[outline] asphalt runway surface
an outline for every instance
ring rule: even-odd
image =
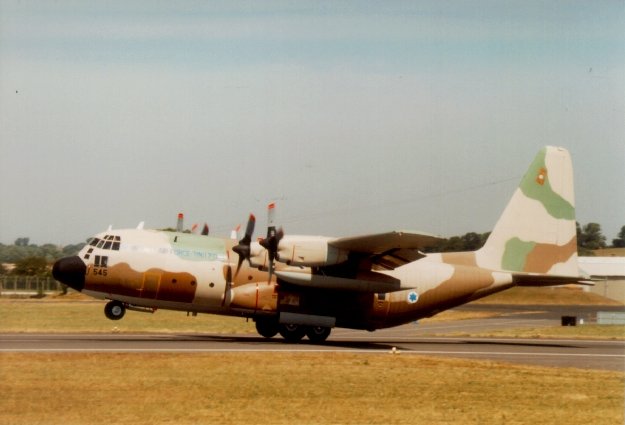
[[[254,335],[168,334],[5,334],[0,334],[0,352],[37,352],[60,353],[88,352],[155,353],[221,353],[244,352],[346,352],[363,354],[382,353],[401,355],[423,355],[499,361],[511,363],[559,367],[568,367],[625,372],[625,341],[564,339],[483,338],[459,336],[430,336],[438,334],[459,334],[500,329],[550,326],[559,325],[561,315],[574,315],[591,320],[594,313],[591,308],[557,307],[523,308],[523,311],[512,311],[509,306],[502,310],[504,314],[494,318],[407,324],[399,327],[371,332],[335,328],[327,342],[313,345],[305,340],[297,344],[287,344],[279,337],[267,339]],[[498,306],[474,308],[480,311],[489,310],[498,311]]]

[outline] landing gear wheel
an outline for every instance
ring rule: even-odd
[[[278,331],[283,338],[288,342],[299,342],[304,336],[306,332],[306,328],[303,326],[291,324],[281,324]]]
[[[309,340],[314,343],[321,343],[325,341],[329,336],[331,332],[331,328],[327,327],[317,326],[311,326],[306,329],[306,334]]]
[[[110,301],[105,305],[104,312],[106,317],[111,320],[120,320],[124,316],[126,309],[123,303],[119,301]]]
[[[278,325],[277,321],[268,319],[256,319],[255,324],[257,332],[262,336],[266,338],[271,338],[278,333]]]

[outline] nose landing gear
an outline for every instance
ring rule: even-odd
[[[110,301],[105,305],[104,312],[106,317],[111,320],[119,320],[125,315],[126,309],[125,305],[119,301]]]

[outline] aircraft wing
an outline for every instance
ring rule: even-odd
[[[392,270],[403,265],[417,260],[425,256],[421,251],[424,248],[435,244],[443,238],[424,233],[420,233],[409,231],[393,231],[391,232],[353,237],[338,238],[327,242],[330,246],[353,253],[361,254],[366,257],[368,257],[371,262],[373,270]]]

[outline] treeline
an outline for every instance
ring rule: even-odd
[[[18,238],[13,245],[5,245],[0,243],[0,274],[9,274],[35,276],[44,276],[49,274],[51,264],[58,259],[67,256],[76,255],[85,244],[83,243],[68,245],[62,247],[52,244],[37,245],[29,243],[29,238]],[[4,264],[11,264],[15,266],[10,270]]]
[[[583,226],[576,222],[578,253],[583,256],[594,256],[593,250],[611,247],[616,248],[625,247],[625,226],[622,226],[616,238],[612,239],[612,244],[609,245],[605,236],[603,235],[600,224],[596,223],[589,223]],[[443,240],[439,244],[428,249],[427,252],[453,252],[472,251],[481,248],[490,234],[490,232],[479,234],[471,232],[461,236],[456,236]]]

